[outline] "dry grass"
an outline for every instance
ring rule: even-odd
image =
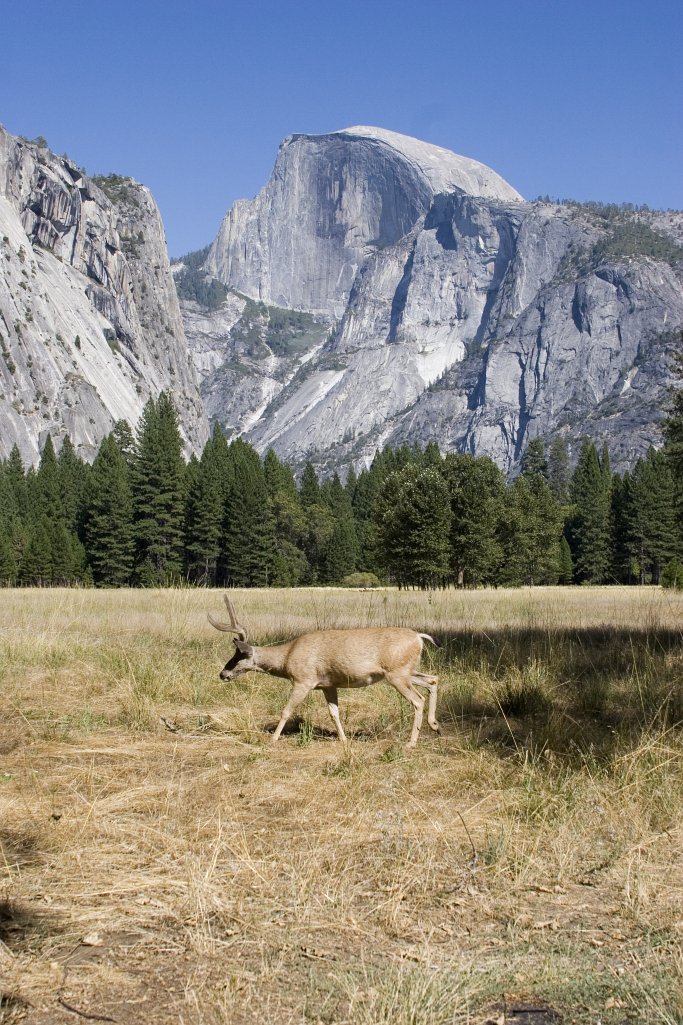
[[[132,1022],[437,1025],[525,1020],[513,1014],[516,1003],[555,1007],[568,1023],[683,1023],[682,853],[683,763],[683,597],[643,588],[452,593],[244,592],[235,600],[255,639],[274,642],[313,627],[405,624],[437,634],[444,646],[426,657],[441,675],[441,739],[424,734],[414,754],[403,751],[412,716],[388,686],[342,694],[342,717],[353,740],[345,752],[334,738],[322,698],[313,694],[280,746],[267,743],[285,697],[282,683],[254,676],[226,686],[217,681],[230,642],[206,624],[206,610],[221,611],[217,591],[1,591],[0,601],[0,1022],[75,1023],[81,1013]],[[177,734],[163,729],[160,716],[177,725]]]

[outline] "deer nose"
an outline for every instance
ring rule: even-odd
[[[221,680],[227,681],[231,679],[233,675],[231,671],[223,669],[219,675]]]

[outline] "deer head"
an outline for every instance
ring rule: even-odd
[[[254,647],[247,642],[247,630],[238,622],[234,608],[229,598],[224,594],[224,599],[230,619],[230,624],[217,621],[209,612],[208,620],[218,630],[235,634],[236,638],[234,642],[235,651],[232,657],[226,664],[220,674],[220,679],[226,681],[254,669]]]
[[[235,651],[232,657],[226,664],[220,674],[220,679],[226,681],[253,670],[257,668],[254,659],[254,648],[249,644],[236,639],[234,643],[235,645]]]

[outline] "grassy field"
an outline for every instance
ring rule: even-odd
[[[52,1025],[82,1020],[229,1025],[425,1025],[552,1022],[671,1025],[683,1023],[683,596],[652,589],[546,589],[464,592],[251,591],[232,595],[255,643],[275,642],[313,628],[403,624],[434,634],[443,646],[426,652],[422,663],[440,674],[439,738],[425,727],[415,752],[405,752],[413,711],[386,685],[340,694],[342,720],[351,740],[346,749],[337,741],[321,694],[312,694],[278,746],[268,743],[288,691],[285,683],[254,675],[223,685],[217,676],[233,647],[206,622],[207,610],[225,618],[219,591],[0,591],[0,1021]]]

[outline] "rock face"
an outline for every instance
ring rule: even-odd
[[[239,202],[227,216],[203,268],[227,285],[233,296],[214,314],[210,371],[197,320],[202,312],[186,308],[185,327],[211,413],[230,432],[242,432],[263,452],[270,446],[294,464],[311,458],[322,469],[365,464],[381,445],[435,440],[442,449],[487,454],[512,472],[531,438],[562,433],[575,445],[585,435],[609,443],[615,466],[623,469],[661,440],[659,431],[673,347],[683,322],[683,215],[585,204],[527,203],[491,169],[432,146],[376,129],[355,128],[322,137],[292,136],[282,143],[271,179],[253,202]],[[250,364],[244,360],[244,323],[238,306],[254,300],[308,312],[329,323],[329,334],[283,361],[263,334],[264,354]]]
[[[192,265],[206,287],[183,299],[183,327],[158,211],[148,190],[126,177],[89,178],[71,160],[0,131],[0,458],[17,442],[25,461],[35,463],[47,436],[70,436],[79,453],[90,459],[117,418],[136,422],[148,397],[168,388],[175,397],[188,452],[201,449],[211,420],[296,464],[311,458],[322,470],[365,464],[382,444],[436,441],[442,449],[487,454],[512,473],[531,437],[563,434],[576,446],[584,434],[609,443],[614,465],[623,469],[657,443],[673,351],[683,324],[683,214],[575,204],[529,203],[488,167],[439,148],[376,128],[358,127],[322,136],[291,136],[280,147],[272,177],[254,201],[235,204],[209,251]]]
[[[159,212],[148,190],[128,178],[89,179],[70,159],[57,157],[45,147],[12,136],[0,129],[0,430],[0,457],[6,457],[16,441],[26,463],[35,463],[49,432],[57,442],[68,433],[80,455],[90,459],[116,420],[123,418],[135,425],[147,399],[165,389],[172,390],[188,451],[201,448],[209,431],[187,345],[169,264]]]
[[[303,365],[319,353],[329,332],[327,319],[304,313],[279,309],[255,302],[231,291],[218,309],[202,307],[197,301],[181,301],[188,340],[199,380],[207,416],[222,425],[229,435],[246,433],[256,424],[266,408],[272,409],[272,404]]]
[[[382,442],[396,444],[413,437],[437,440],[444,449],[491,455],[502,466],[513,469],[532,437],[547,438],[562,432],[575,450],[584,436],[609,444],[614,466],[627,469],[654,444],[660,444],[659,425],[670,379],[671,359],[683,322],[683,265],[637,256],[602,258],[596,252],[604,232],[587,222],[582,212],[536,205],[523,217],[512,248],[500,263],[501,280],[489,288],[488,304],[462,360],[453,364],[439,381],[422,393],[412,409],[383,427]]]
[[[368,257],[399,241],[426,211],[434,194],[456,189],[491,198],[517,200],[521,196],[494,172],[482,164],[404,136],[374,128],[356,127],[322,136],[292,135],[282,142],[270,180],[253,202],[239,201],[227,215],[210,251],[206,267],[210,274],[249,297],[280,307],[303,309],[339,317],[343,314],[356,275]]]

